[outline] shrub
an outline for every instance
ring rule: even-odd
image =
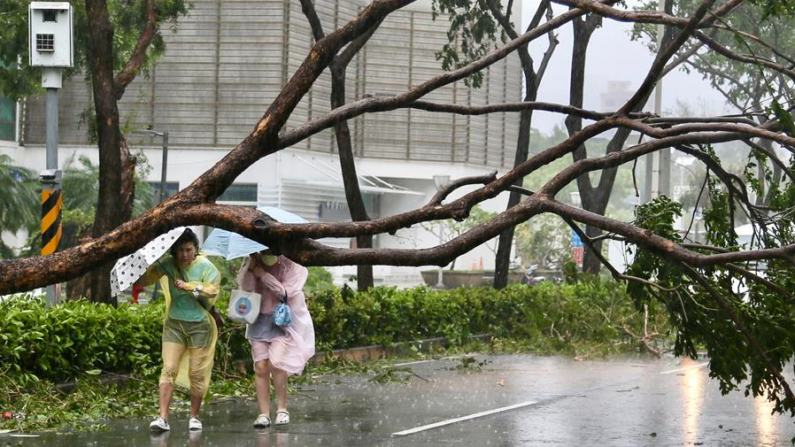
[[[68,302],[47,310],[42,299],[26,296],[0,301],[0,365],[6,365],[9,373],[31,373],[39,378],[61,381],[73,378],[88,370],[100,369],[112,372],[123,372],[152,367],[160,363],[160,338],[163,310],[163,304],[142,307],[122,305],[117,308],[108,305],[91,303],[82,300]]]
[[[466,288],[439,291],[423,287],[401,290],[391,287],[377,287],[365,292],[355,292],[347,287],[325,289],[306,299],[314,321],[318,351],[369,345],[389,345],[400,342],[443,336],[456,345],[462,343],[471,335],[485,333],[526,343],[539,352],[575,352],[578,343],[633,347],[638,343],[626,334],[625,327],[636,334],[642,333],[642,318],[625,292],[624,285],[609,281],[592,280],[573,284],[544,283],[530,287],[519,284],[499,291],[491,288]],[[117,308],[83,301],[72,301],[48,310],[40,299],[25,297],[0,301],[0,366],[0,373],[29,374],[54,381],[70,380],[86,371],[98,369],[110,372],[123,373],[155,368],[160,365],[160,345],[163,311],[163,302],[147,306],[122,305]],[[221,332],[216,353],[216,369],[232,373],[236,360],[250,360],[250,347],[244,336],[245,325],[228,322]],[[650,326],[654,332],[664,333],[668,327],[664,314],[651,309]],[[223,313],[228,303],[229,291],[223,290],[216,304]]]

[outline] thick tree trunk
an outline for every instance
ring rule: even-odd
[[[588,44],[593,33],[600,24],[602,19],[598,16],[588,16],[588,19],[577,19],[573,21],[575,43],[573,49],[570,94],[570,104],[577,107],[582,107],[584,87],[586,55]],[[617,167],[601,170],[598,185],[593,187],[588,173],[578,177],[577,182],[583,208],[588,211],[604,216],[611,195],[617,172]],[[596,275],[600,272],[602,264],[594,250],[601,250],[601,241],[596,241],[593,245],[593,251],[590,246],[586,246],[583,262],[583,272]],[[607,146],[606,154],[614,153],[622,150],[625,143],[630,134],[629,130],[621,127],[613,136]],[[569,134],[572,135],[582,129],[582,119],[569,115],[565,121]],[[584,143],[573,152],[573,158],[575,162],[587,158],[587,151]],[[636,112],[642,110],[653,90],[648,89],[631,112]],[[591,239],[602,234],[601,229],[586,225],[586,233]],[[670,42],[673,37],[673,27],[667,27],[662,42]],[[666,7],[666,14],[672,14],[672,2],[667,2]]]
[[[130,218],[132,209],[132,198],[134,191],[134,165],[120,130],[119,115],[113,69],[113,31],[106,3],[102,0],[86,0],[86,13],[91,24],[88,40],[88,57],[92,79],[94,101],[96,116],[99,157],[99,191],[92,236],[96,238],[109,232]],[[112,302],[109,277],[112,263],[108,263],[92,271],[89,282],[90,292],[84,293],[94,301],[108,303]]]
[[[367,213],[359,186],[349,128],[346,121],[339,121],[334,127],[347,203],[353,221],[369,221],[370,217]],[[345,86],[347,63],[339,63],[335,61],[330,65],[332,80],[331,107],[335,109],[345,104]],[[374,286],[373,270],[372,265],[357,265],[357,283],[359,291],[365,291]],[[372,248],[372,236],[357,236],[357,248]]]
[[[593,32],[598,25],[598,17],[592,16],[584,20],[578,19],[573,20],[574,42],[572,57],[570,93],[570,105],[577,107],[582,107],[584,94],[585,66],[588,46]],[[591,185],[589,175],[586,174],[577,179],[578,188],[584,209],[601,214],[597,210],[602,201],[596,199],[597,193],[609,199],[610,193],[602,194]],[[594,274],[598,273],[601,266],[599,259],[592,252],[588,246],[583,261],[583,271]],[[582,129],[582,119],[570,115],[566,118],[565,123],[570,136]],[[573,153],[574,160],[578,161],[587,158],[587,148],[581,144]],[[590,228],[586,226],[586,234],[590,234]],[[600,243],[595,246],[600,247]]]
[[[505,288],[508,284],[511,251],[515,227],[510,227],[500,234],[496,257],[495,258],[495,273],[493,286],[498,289]],[[532,119],[532,111],[523,111],[520,115],[520,124],[516,150],[514,166],[517,166],[527,160],[529,149],[531,123]],[[507,207],[509,209],[517,205],[520,201],[522,197],[520,193],[516,192],[511,192],[509,196],[509,201]],[[528,93],[524,101],[533,101],[535,96],[535,88],[530,96],[530,89],[528,89]],[[515,185],[522,186],[523,182],[523,178],[516,181]]]
[[[505,288],[508,284],[509,271],[515,226],[511,226],[500,234],[495,261],[495,271],[493,287],[497,289]],[[517,50],[524,77],[526,93],[524,98],[524,102],[535,101],[540,80],[543,75],[543,67],[538,74],[534,71],[533,61],[526,45]],[[520,122],[515,155],[514,168],[525,162],[528,157],[532,119],[532,110],[525,110],[520,113]],[[490,1],[489,6],[492,13],[510,38],[515,40],[518,36],[507,16],[503,15],[495,2]],[[540,21],[544,10],[548,7],[548,3],[542,2],[530,24],[530,28],[535,28]],[[507,209],[513,208],[521,201],[521,195],[517,192],[510,192]],[[550,47],[544,61],[541,65],[543,66],[554,49],[554,43],[551,39]],[[514,186],[523,186],[524,177],[516,179]]]

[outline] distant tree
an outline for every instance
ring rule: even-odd
[[[713,30],[703,35],[701,39],[691,40],[680,49],[678,56],[683,63],[680,68],[687,72],[697,71],[714,87],[738,113],[747,114],[762,125],[768,113],[780,113],[786,104],[792,104],[795,99],[795,83],[791,77],[766,64],[753,64],[726,57],[722,52],[741,54],[748,58],[790,66],[795,65],[795,60],[790,53],[795,40],[795,15],[777,13],[787,2],[745,2],[734,9],[731,15],[721,19],[720,24],[726,31]],[[753,171],[753,177],[758,180],[747,183],[755,193],[757,205],[766,206],[777,191],[786,172],[786,163],[781,158],[781,151],[770,140],[762,138],[750,138],[743,140],[750,150],[744,168],[746,172]],[[656,51],[656,26],[638,23],[634,25],[632,38],[642,41],[652,51]],[[686,14],[698,7],[698,2],[691,0],[672,2],[675,13]],[[656,8],[656,2],[640,4],[639,9]],[[790,172],[790,181],[795,178]],[[743,174],[747,181],[751,178]]]
[[[353,148],[348,124],[344,119],[334,125],[334,129],[342,174],[346,200],[353,221],[370,221],[364,202],[354,161]],[[370,32],[366,33],[357,38],[342,52],[333,58],[329,65],[329,69],[331,77],[331,94],[330,101],[332,109],[344,106],[346,96],[345,89],[347,68],[353,58],[371,37],[376,28]],[[301,0],[302,9],[310,24],[313,36],[316,41],[320,40],[325,37],[322,25],[314,7],[312,0]],[[374,286],[373,268],[369,265],[358,265],[357,270],[357,287],[359,291],[364,291]],[[356,248],[372,248],[372,235],[363,235],[356,238]]]
[[[40,199],[38,193],[39,186],[37,177],[33,171],[13,165],[13,159],[7,155],[0,153],[0,233],[5,232],[16,233],[23,230],[32,231],[40,224]],[[8,259],[16,257],[12,249],[4,244],[0,237],[0,258]]]
[[[494,47],[499,33],[502,41],[517,39],[519,35],[511,18],[513,0],[509,0],[505,8],[499,0],[433,0],[434,15],[447,15],[451,23],[448,35],[449,41],[437,55],[446,70],[458,69],[486,55],[490,49]],[[526,44],[517,49],[523,76],[525,94],[523,100],[527,102],[536,100],[546,69],[558,42],[553,31],[548,31],[549,45],[540,63],[536,67]],[[509,227],[501,233],[495,260],[494,288],[502,288],[507,287],[515,227]],[[515,154],[514,167],[518,166],[527,160],[529,151],[533,111],[531,107],[521,111]],[[543,18],[551,19],[553,15],[550,0],[542,0],[537,8],[533,18],[525,32],[538,28]],[[520,192],[512,191],[509,196],[507,208],[509,209],[517,205],[523,196]],[[467,81],[475,87],[479,86],[482,80],[482,72],[475,72]],[[523,179],[517,179],[514,186],[522,186]]]
[[[560,269],[564,262],[569,256],[569,249],[571,241],[571,230],[567,224],[558,217],[553,215],[544,215],[535,220],[517,226],[516,235],[517,251],[522,260],[523,266],[537,265],[541,268],[548,269]]]
[[[438,238],[441,236],[441,241],[448,242],[454,240],[473,229],[481,225],[487,224],[490,220],[497,216],[497,213],[487,211],[478,206],[472,208],[469,216],[466,220],[460,221],[449,219],[432,223],[422,223],[421,227]],[[497,249],[496,238],[488,241],[484,244],[491,252],[496,254]],[[450,263],[449,270],[454,270],[457,258]]]
[[[135,192],[134,185],[136,158],[130,153],[121,129],[118,105],[128,86],[146,66],[163,53],[165,47],[160,31],[161,25],[169,23],[174,27],[178,17],[186,14],[188,6],[185,0],[86,0],[84,3],[73,3],[75,14],[74,44],[75,68],[65,72],[67,78],[83,71],[91,82],[94,107],[89,116],[93,117],[90,128],[95,132],[99,150],[99,170],[98,193],[92,230],[93,237],[101,237],[131,218]],[[4,0],[0,16],[0,79],[0,94],[16,100],[40,91],[40,69],[28,66],[28,40],[28,0]],[[98,301],[111,303],[109,274],[113,264],[107,263],[92,270],[88,286],[92,291],[83,293]]]

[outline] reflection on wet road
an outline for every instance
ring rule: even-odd
[[[258,431],[251,427],[257,412],[255,402],[242,400],[219,402],[206,406],[203,433],[187,433],[187,416],[178,413],[171,418],[172,432],[153,437],[147,430],[148,420],[132,419],[110,422],[107,432],[68,434],[43,434],[35,438],[0,437],[0,446],[92,446],[199,447],[232,446],[278,447],[325,446],[432,446],[445,445],[510,447],[527,445],[594,446],[771,446],[787,445],[795,433],[791,418],[771,414],[772,404],[762,399],[745,398],[740,391],[721,397],[717,383],[709,378],[706,360],[629,358],[580,362],[562,357],[502,356],[490,357],[482,372],[465,373],[454,368],[461,363],[456,359],[406,364],[428,382],[414,378],[409,384],[391,383],[380,385],[366,381],[369,377],[324,377],[325,383],[305,387],[290,399],[291,425],[287,428]]]

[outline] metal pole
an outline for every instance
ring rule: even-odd
[[[169,133],[167,131],[162,133],[162,160],[161,175],[161,179],[160,204],[167,198],[167,166],[169,137]]]
[[[671,171],[671,148],[664,148],[659,153],[659,160],[658,195],[665,195],[670,197],[671,193],[671,189],[670,185],[671,181],[670,177]],[[655,114],[661,117],[662,103],[662,77],[657,82],[655,90]],[[662,51],[663,38],[665,30],[664,25],[658,25],[657,36],[657,43],[658,53]],[[666,0],[659,0],[658,9],[661,13],[665,11]]]
[[[437,281],[436,288],[441,289],[445,288],[443,281],[443,266],[439,266],[438,271],[438,276]],[[439,245],[440,247],[443,243],[443,226],[441,222],[439,224]]]
[[[167,197],[167,167],[169,138],[169,134],[167,131],[160,133],[155,132],[154,135],[162,137],[162,158],[161,173],[160,192],[159,203],[164,202]],[[158,294],[159,290],[159,282],[155,282],[150,302],[154,301]]]
[[[57,251],[62,232],[61,227],[61,209],[63,201],[61,190],[61,179],[58,170],[58,150],[57,146],[59,127],[59,90],[61,82],[61,76],[60,69],[45,69],[43,73],[43,83],[46,89],[46,167],[48,174],[42,177],[43,184],[42,193],[42,255],[48,255]],[[46,306],[50,308],[59,302],[56,283],[46,287]]]
[[[670,149],[664,149],[645,156],[645,171],[646,175],[642,197],[642,202],[647,203],[661,194],[670,195]],[[655,88],[655,113],[658,117],[661,113],[662,93],[662,79],[658,79]],[[662,51],[662,42],[665,30],[664,25],[658,25],[657,30],[657,39],[656,39],[658,54]],[[658,11],[664,12],[665,8],[665,0],[661,0],[658,4]],[[668,170],[664,172],[663,164],[668,164]],[[667,186],[662,186],[664,181]]]
[[[651,201],[652,197],[653,181],[654,152],[645,156],[645,178],[643,191],[642,196],[642,203],[647,203]]]
[[[46,105],[46,169],[58,170],[58,160],[57,143],[59,127],[59,89],[55,88],[47,88]]]

